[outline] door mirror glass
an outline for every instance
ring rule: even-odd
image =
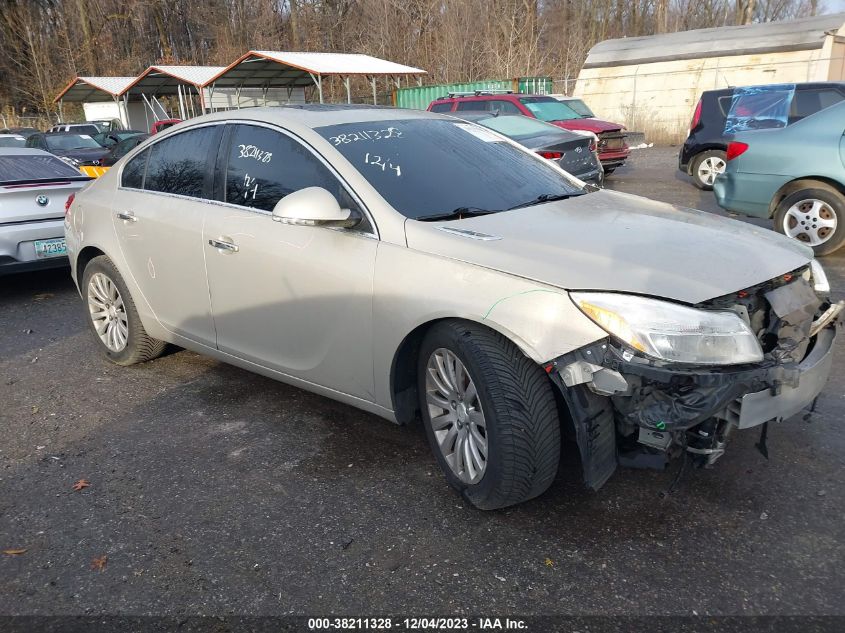
[[[308,187],[291,193],[280,199],[275,205],[272,212],[272,220],[287,224],[310,226],[326,226],[350,228],[359,223],[362,218],[354,216],[349,209],[342,209],[334,196],[324,188],[318,187]]]

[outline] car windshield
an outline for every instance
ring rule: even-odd
[[[42,155],[28,155],[0,156],[0,182],[6,183],[38,179],[69,178],[77,178],[81,176],[80,172],[70,166],[56,156],[40,154]]]
[[[15,136],[0,136],[0,147],[24,147],[26,143],[25,139],[23,137]]]
[[[86,134],[63,134],[52,136],[46,136],[47,147],[51,150],[67,150],[91,148],[97,148],[101,147],[92,137]]]
[[[539,120],[520,115],[508,116],[504,116],[490,117],[478,119],[474,122],[496,131],[512,139],[519,140],[552,133],[557,134],[561,132],[561,128]]]
[[[593,118],[595,115],[582,99],[566,99],[563,103],[577,113],[583,118]]]
[[[543,196],[556,197],[580,194],[584,191],[558,170],[527,152],[475,125],[453,120],[425,118],[362,122],[319,127],[315,129],[341,153],[397,211],[414,220],[468,210],[466,215],[502,211],[537,200]]]
[[[549,97],[536,97],[534,98],[524,98],[520,99],[521,103],[532,112],[536,118],[545,121],[569,120],[573,119],[582,118],[580,114],[566,104]]]

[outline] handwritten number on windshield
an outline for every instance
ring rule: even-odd
[[[380,130],[362,130],[345,134],[329,137],[329,140],[336,146],[366,140],[376,141],[402,137],[403,133],[395,127],[390,127]]]
[[[367,164],[381,167],[382,171],[386,171],[388,168],[395,171],[397,177],[401,176],[401,167],[398,165],[393,165],[393,163],[389,161],[385,162],[381,156],[371,154],[366,152],[364,162]]]

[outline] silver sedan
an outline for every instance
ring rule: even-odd
[[[57,157],[41,150],[18,147],[0,147],[0,275],[45,268],[61,267],[69,265],[66,253],[63,220],[69,198],[82,188],[90,179]]]
[[[347,403],[401,424],[421,418],[445,479],[477,508],[494,509],[523,501],[544,493],[557,473],[563,435],[578,443],[586,486],[598,490],[621,464],[661,467],[678,455],[708,465],[724,452],[731,432],[789,418],[817,397],[828,376],[841,304],[831,303],[824,273],[808,249],[769,231],[695,211],[589,187],[555,165],[487,128],[428,112],[352,106],[303,106],[241,110],[192,119],[146,141],[75,199],[66,220],[68,250],[91,330],[103,353],[116,364],[129,365],[154,359],[169,342]]]

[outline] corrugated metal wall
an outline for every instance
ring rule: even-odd
[[[548,94],[552,92],[552,81],[550,77],[522,77],[513,79],[492,80],[462,83],[446,84],[401,88],[393,92],[393,104],[398,107],[425,110],[432,101],[451,93],[485,91],[509,91],[538,94]]]

